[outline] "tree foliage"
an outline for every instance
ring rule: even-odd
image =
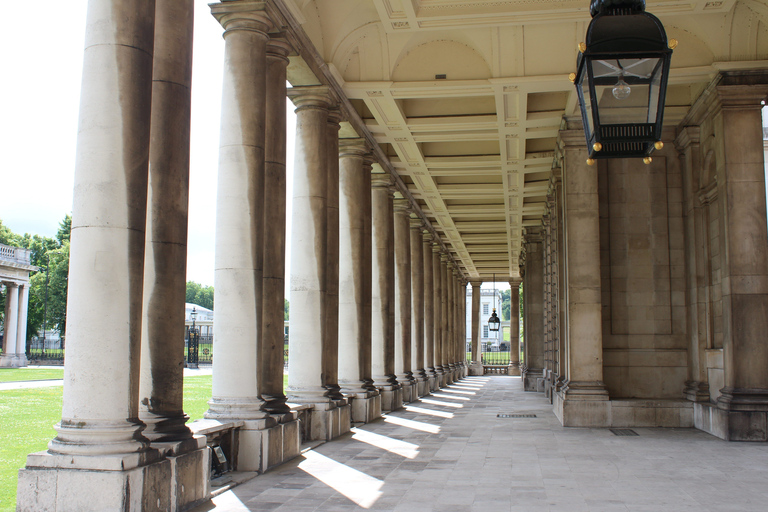
[[[47,330],[56,330],[63,334],[65,330],[66,320],[66,307],[68,284],[69,250],[69,242],[71,230],[71,216],[67,215],[60,223],[56,239],[27,233],[21,235],[14,233],[0,221],[0,243],[7,245],[31,249],[30,263],[39,269],[30,275],[29,303],[28,307],[27,338],[41,334],[45,322]],[[0,311],[4,312],[5,297],[1,297]]]
[[[288,321],[289,319],[289,301],[286,299],[284,299],[284,321]]]
[[[213,310],[214,306],[214,286],[204,286],[199,283],[192,281],[187,281],[186,286],[186,302],[200,306],[208,309]]]
[[[510,314],[511,310],[511,290],[503,290],[500,292],[501,298],[501,312],[502,320],[506,321],[510,320],[511,316]]]

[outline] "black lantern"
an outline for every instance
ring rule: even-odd
[[[488,325],[489,331],[498,332],[500,327],[500,320],[496,313],[495,302],[496,297],[495,292],[495,272],[493,275],[493,300],[494,304],[493,311],[491,316],[488,320]]]
[[[500,320],[496,313],[496,308],[493,308],[493,312],[491,316],[490,318],[489,316],[488,323],[489,331],[493,331],[495,332],[499,331],[500,324]]]
[[[668,42],[662,23],[653,15],[645,11],[645,0],[592,0],[590,10],[593,18],[587,30],[586,43],[579,44],[578,71],[570,76],[577,89],[589,154],[588,164],[593,165],[596,158],[644,158],[645,163],[650,163],[651,152],[662,147],[661,136],[665,98],[672,50],[678,43],[673,39]]]

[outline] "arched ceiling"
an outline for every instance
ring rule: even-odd
[[[281,0],[316,49],[316,56],[339,85],[364,124],[468,277],[517,276],[524,228],[541,224],[556,147],[556,139],[563,117],[576,115],[576,96],[567,75],[575,70],[577,44],[583,40],[590,19],[586,0]],[[665,122],[672,127],[682,120],[690,106],[720,70],[768,67],[768,0],[647,0],[647,10],[662,19],[669,37],[681,42],[673,55]],[[306,85],[312,81],[294,61],[288,75],[294,85]]]

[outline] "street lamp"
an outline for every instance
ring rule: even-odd
[[[569,76],[576,86],[589,154],[588,164],[593,165],[598,158],[643,158],[646,164],[650,164],[652,151],[663,148],[661,136],[665,98],[672,51],[678,45],[675,39],[668,40],[662,23],[652,14],[645,12],[645,0],[591,0],[590,11],[593,19],[589,25],[585,43],[580,43],[576,72]]]
[[[190,314],[192,321],[192,325],[189,331],[188,354],[187,359],[188,361],[187,368],[198,368],[198,352],[199,342],[196,327],[196,320],[197,312],[194,306]]]

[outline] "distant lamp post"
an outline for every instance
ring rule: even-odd
[[[590,11],[593,19],[589,25],[585,43],[580,43],[576,72],[569,76],[576,86],[589,153],[588,164],[593,165],[598,158],[643,158],[646,164],[650,164],[652,151],[663,148],[661,140],[664,107],[672,50],[678,45],[674,38],[668,41],[663,25],[655,16],[645,11],[645,0],[591,0]]]
[[[188,351],[187,362],[187,367],[197,369],[199,358],[198,354],[199,342],[196,326],[196,320],[197,312],[195,306],[190,314],[192,321],[192,325],[189,331]]]
[[[501,321],[500,320],[496,313],[495,302],[496,297],[495,292],[495,274],[493,274],[493,301],[494,305],[493,310],[491,317],[489,317],[488,321],[488,325],[489,331],[495,332],[499,331]]]

